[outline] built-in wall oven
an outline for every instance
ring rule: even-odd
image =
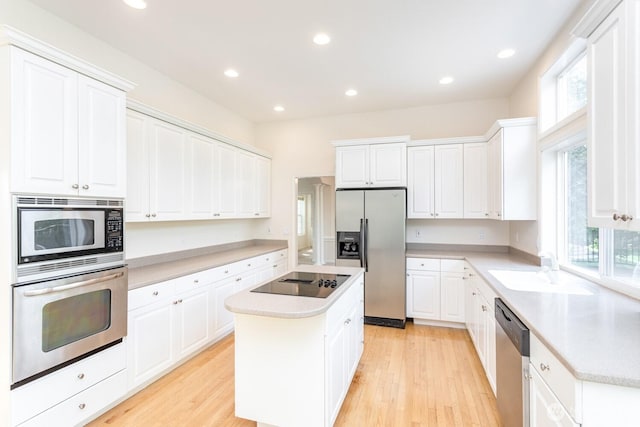
[[[127,333],[127,269],[124,262],[124,225],[122,200],[87,199],[71,199],[29,196],[14,196],[14,239],[15,247],[12,326],[12,389],[122,341]]]

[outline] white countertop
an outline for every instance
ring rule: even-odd
[[[326,298],[320,298],[273,294],[251,292],[256,286],[232,295],[225,300],[225,307],[232,312],[237,313],[280,318],[301,318],[312,317],[326,312],[332,304],[342,296],[364,271],[363,268],[308,265],[298,265],[290,271],[352,275],[352,276]]]

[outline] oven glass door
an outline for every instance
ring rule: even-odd
[[[103,271],[28,285],[14,286],[13,341],[13,383],[19,382],[124,337],[127,329],[127,267]]]
[[[55,258],[57,254],[74,253],[105,249],[105,210],[76,209],[72,210],[58,209],[41,209],[19,208],[18,212],[19,218],[19,247],[20,261],[26,262],[51,258]]]

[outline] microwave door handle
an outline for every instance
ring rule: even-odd
[[[81,287],[92,285],[103,282],[116,279],[121,277],[125,274],[122,272],[117,273],[106,276],[65,285],[49,288],[45,288],[37,290],[26,291],[22,294],[25,296],[38,296],[53,293],[60,292]]]

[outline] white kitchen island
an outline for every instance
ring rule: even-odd
[[[297,266],[294,271],[352,275],[327,298],[318,298],[258,293],[245,290],[227,298],[224,306],[235,314],[235,416],[255,421],[261,426],[295,427],[332,426],[345,397],[363,351],[364,336],[363,325],[364,278],[363,269],[331,266]]]

